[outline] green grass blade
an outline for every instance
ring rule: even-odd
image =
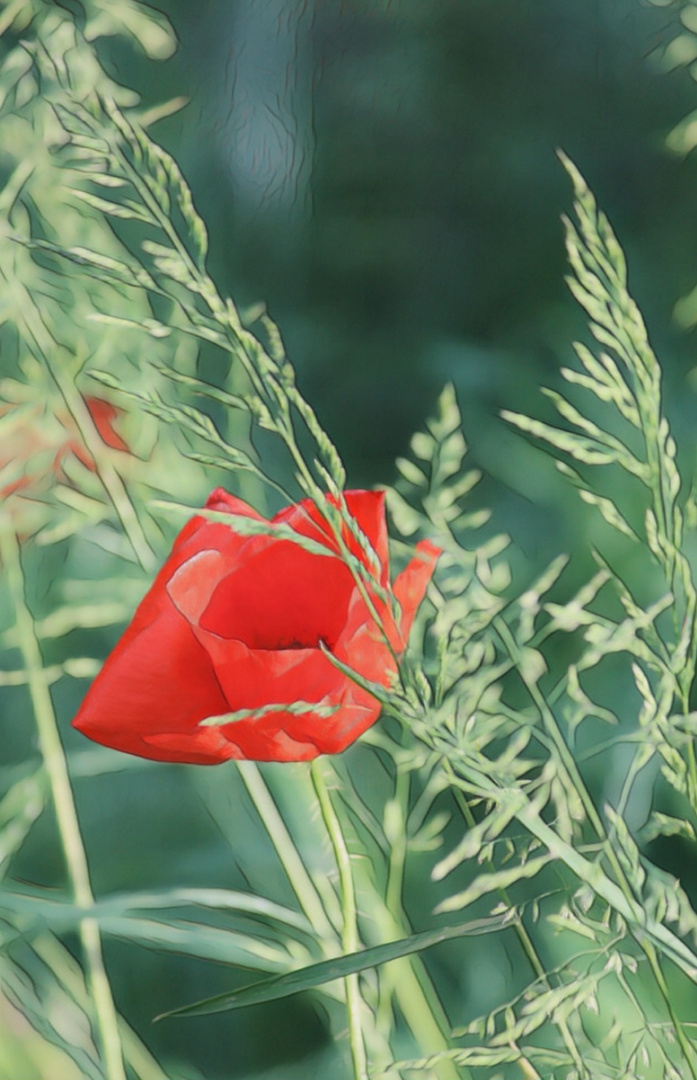
[[[257,919],[269,925],[310,933],[311,925],[303,915],[275,902],[253,894],[215,888],[173,889],[149,892],[115,894],[97,901],[87,909],[66,900],[57,900],[46,895],[46,890],[30,889],[25,886],[21,891],[4,890],[0,897],[0,908],[64,929],[75,929],[87,915],[99,921],[110,918],[128,918],[143,910],[166,911],[179,908],[200,908],[216,911],[223,911]],[[192,930],[198,924],[191,922]]]
[[[447,940],[464,936],[476,936],[501,930],[507,923],[504,915],[473,920],[452,926],[420,932],[390,943],[362,950],[305,967],[299,970],[276,976],[163,1013],[156,1020],[177,1015],[201,1015],[219,1012],[279,999],[359,972],[420,951]]]

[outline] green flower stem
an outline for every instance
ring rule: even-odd
[[[395,999],[416,1043],[426,1055],[437,1054],[450,1049],[450,1043],[443,1030],[447,1025],[441,1006],[422,960],[417,956],[400,958],[392,962],[390,976]],[[398,940],[409,935],[412,929],[385,909],[376,911],[374,917],[383,941]],[[445,1057],[434,1065],[433,1076],[443,1080],[459,1080],[463,1073],[449,1058]]]
[[[426,1055],[448,1050],[450,1044],[448,1036],[449,1024],[422,958],[415,956],[393,961],[381,976],[382,990],[378,1003],[382,1018],[391,1022],[391,999],[393,995],[415,1041]],[[406,844],[406,834],[404,830],[404,801],[408,796],[408,776],[400,773],[397,782],[396,798],[402,806],[402,824],[390,838],[390,860],[386,897],[377,891],[366,860],[356,860],[355,871],[361,892],[369,901],[370,918],[380,942],[396,940],[407,936],[413,932],[402,906]],[[340,837],[342,850],[347,850],[339,822],[326,790],[333,768],[328,759],[323,759],[320,780]],[[439,1080],[458,1080],[462,1073],[451,1060],[444,1058],[435,1067]],[[348,945],[342,940],[344,951],[359,947],[354,887],[352,877],[350,883],[352,920],[355,926],[355,944]],[[329,827],[316,781],[319,765],[313,762],[312,779],[319,798],[323,816],[333,843],[336,839]],[[382,1042],[388,1042],[384,1030],[380,1030],[380,1055],[384,1058],[387,1048]],[[345,895],[341,871],[342,861],[335,848],[343,899]],[[352,871],[348,861],[343,861],[347,874]]]
[[[330,919],[325,905],[303,862],[296,845],[280,814],[272,794],[258,766],[253,762],[238,762],[237,766],[260,819],[272,843],[302,910],[317,933],[319,943],[326,958],[338,956],[341,950],[338,932]],[[370,1049],[372,1059],[388,1067],[392,1057],[388,1039],[374,1027],[368,1030],[364,1025],[364,1037]],[[309,799],[308,810],[315,807],[315,793],[309,781],[306,795],[303,783],[303,798]],[[342,985],[341,990],[343,998],[345,989]]]
[[[89,909],[94,903],[85,851],[82,839],[66,762],[51,697],[43,672],[43,662],[33,620],[27,605],[18,543],[12,527],[0,521],[0,554],[14,605],[17,630],[38,730],[39,743],[52,794],[59,832],[75,902],[80,907]],[[80,931],[107,1080],[126,1080],[117,1017],[103,959],[99,927],[95,919],[86,917],[81,922]]]
[[[379,1007],[382,1019],[390,1024],[393,994],[416,1043],[425,1055],[435,1054],[450,1048],[448,1033],[450,1026],[422,958],[416,955],[395,961],[381,975],[382,992]],[[390,850],[385,898],[377,894],[369,873],[364,871],[361,880],[361,887],[375,895],[371,908],[371,915],[381,941],[395,940],[410,935],[413,931],[403,907],[404,875],[407,849],[406,820],[410,781],[408,772],[398,767],[392,812],[399,815],[399,820],[395,820],[388,836]],[[463,1072],[447,1057],[434,1066],[434,1074],[441,1080],[459,1080]]]
[[[323,758],[315,758],[311,765],[311,776],[323,819],[333,848],[338,870],[343,913],[342,946],[344,953],[355,952],[360,946],[357,923],[356,900],[349,853],[339,820],[331,800],[325,779]],[[358,973],[345,978],[346,1000],[351,1051],[355,1080],[368,1080],[366,1055],[361,1023],[361,1013],[364,1006],[360,993]]]
[[[278,856],[303,912],[321,940],[326,955],[335,955],[335,951],[329,945],[336,940],[336,933],[329,919],[319,894],[302,860],[257,764],[252,761],[239,761],[237,765],[239,773]]]

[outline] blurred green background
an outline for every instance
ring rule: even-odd
[[[545,457],[502,424],[501,407],[551,417],[539,385],[557,385],[575,337],[584,336],[584,320],[563,284],[566,265],[560,216],[571,205],[569,183],[554,153],[561,146],[576,162],[612,221],[629,259],[631,284],[666,372],[668,411],[678,437],[692,443],[694,338],[673,321],[673,305],[697,283],[697,165],[665,147],[666,136],[697,104],[697,90],[687,69],[660,70],[662,50],[675,34],[676,10],[631,0],[308,0],[160,0],[180,39],[178,52],[160,65],[113,39],[100,40],[99,52],[114,78],[140,91],[145,107],[183,95],[189,104],[153,127],[152,133],[179,161],[211,236],[211,269],[220,289],[244,305],[263,300],[281,329],[304,391],[346,460],[351,487],[393,481],[395,460],[432,409],[444,382],[452,379],[458,391],[473,460],[486,474],[474,501],[494,508],[494,527],[510,531],[530,570],[563,549],[585,554],[573,501]],[[97,893],[180,885],[249,888],[290,903],[271,849],[262,840],[234,769],[202,770],[136,763],[124,772],[82,779],[76,789]],[[233,1014],[150,1027],[152,1014],[229,986],[227,969],[108,940],[106,954],[118,1004],[176,1076],[224,1080],[328,1077],[335,1061],[321,1006],[307,995]],[[459,968],[457,947],[428,955],[452,1002],[466,1001],[482,1010],[500,998],[507,975],[505,956],[494,963],[489,942],[489,974],[478,983]],[[50,885],[63,875],[50,820],[40,820],[15,874]],[[417,927],[427,920],[431,898],[416,869],[409,907]],[[85,744],[69,731],[69,749],[83,752]],[[72,714],[75,702],[59,700],[62,716]],[[359,768],[364,748],[348,752]]]
[[[213,276],[243,304],[264,300],[283,332],[303,388],[348,463],[350,482],[356,486],[392,481],[395,461],[431,409],[445,380],[455,381],[474,458],[494,481],[481,491],[484,502],[502,501],[506,527],[516,523],[523,544],[532,551],[550,535],[539,500],[554,514],[553,480],[536,461],[497,418],[502,406],[541,415],[540,383],[552,385],[584,323],[563,282],[566,266],[560,215],[570,206],[569,184],[554,153],[560,146],[575,160],[610,217],[629,257],[632,287],[679,397],[692,362],[692,340],[671,326],[672,307],[697,281],[695,162],[665,150],[665,135],[695,107],[697,92],[686,68],[662,73],[660,55],[677,30],[677,8],[655,7],[641,0],[432,0],[427,5],[413,0],[317,0],[303,5],[280,0],[208,0],[195,6],[184,0],[162,4],[181,40],[177,54],[164,64],[134,63],[132,52],[102,45],[108,68],[150,102],[183,94],[190,102],[181,112],[156,124],[153,133],[179,160],[210,232]]]

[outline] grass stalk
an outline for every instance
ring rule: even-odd
[[[305,866],[258,765],[252,761],[241,761],[236,764],[240,775],[262,823],[272,843],[302,910],[321,941],[326,955],[333,955],[334,951],[329,948],[329,944],[336,939],[336,934],[317,890]]]
[[[334,853],[338,869],[343,918],[342,937],[342,948],[344,953],[356,952],[360,945],[357,922],[356,899],[349,852],[340,822],[331,799],[325,776],[325,764],[323,758],[315,758],[311,765],[311,776],[323,819]],[[346,1005],[354,1080],[368,1080],[367,1062],[362,1030],[361,1014],[365,1006],[361,996],[358,973],[345,977]]]
[[[0,522],[0,555],[14,606],[19,644],[28,678],[28,687],[36,720],[40,748],[52,795],[59,833],[75,903],[86,910],[93,906],[94,900],[89,877],[89,872],[64,751],[49,689],[44,676],[43,661],[33,619],[27,604],[19,546],[15,533],[8,522]],[[108,1080],[126,1080],[117,1016],[102,954],[100,930],[95,919],[86,917],[80,923],[80,932],[103,1063]]]
[[[544,966],[538,954],[536,947],[521,918],[517,917],[512,924],[524,953],[537,980],[548,989],[551,985]],[[566,1019],[561,1017],[557,1023],[562,1040],[574,1064],[579,1076],[583,1078],[588,1076],[581,1052]],[[468,828],[472,828],[476,823],[465,794],[454,785],[454,775],[449,762],[445,761],[444,768],[451,782],[451,787],[455,800]],[[527,1069],[530,1076],[538,1075],[529,1060],[521,1053],[521,1068]],[[497,891],[503,902],[509,907],[514,906],[506,889],[500,888]],[[489,858],[487,864],[491,872],[495,871],[493,864]]]
[[[424,1055],[436,1054],[450,1047],[449,1031],[450,1025],[425,964],[419,955],[394,960],[381,974],[382,999],[380,1005],[383,1013],[390,1021],[391,1001],[394,997],[415,1041]],[[385,898],[377,894],[370,874],[364,874],[361,883],[362,890],[371,893],[371,918],[377,927],[381,941],[396,940],[410,935],[413,930],[403,905],[403,895],[407,848],[406,818],[409,799],[410,777],[408,771],[397,766],[394,800],[395,808],[399,814],[399,828],[392,829],[389,838],[390,847]],[[443,1057],[434,1067],[434,1075],[441,1080],[457,1080],[469,1071],[458,1068],[452,1060]]]

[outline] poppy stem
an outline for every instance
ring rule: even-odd
[[[311,764],[311,776],[321,812],[334,853],[338,870],[343,919],[342,936],[342,948],[344,953],[356,952],[360,947],[357,922],[356,899],[349,852],[339,818],[330,797],[326,774],[331,767],[325,758],[315,758]],[[350,1044],[355,1080],[368,1080],[367,1063],[361,1021],[361,1013],[366,1006],[360,994],[359,977],[357,973],[344,978]]]
[[[11,525],[0,520],[0,556],[14,606],[17,632],[38,731],[39,744],[51,790],[59,832],[76,905],[88,911],[94,904],[85,849],[83,843],[64,751],[44,670],[43,660],[33,618],[26,602],[24,581],[18,541]],[[79,926],[107,1080],[126,1080],[117,1016],[102,954],[100,928],[95,918],[84,917]]]
[[[322,940],[324,951],[330,944],[335,946],[327,955],[334,955],[336,947],[336,935],[319,894],[305,866],[258,765],[252,761],[238,761],[237,768],[250,797],[282,864],[291,886],[306,916]]]
[[[445,1055],[452,1045],[449,1035],[450,1025],[442,1005],[421,957],[417,954],[409,957],[402,957],[391,966],[391,971],[384,974],[385,986],[381,1004],[383,1012],[391,1019],[393,995],[416,1043],[425,1056],[442,1053],[443,1057],[434,1067],[434,1076],[441,1080],[457,1080],[461,1077],[471,1075],[466,1068],[460,1068]],[[414,932],[403,905],[404,880],[407,850],[407,820],[411,778],[409,769],[399,764],[395,758],[395,787],[390,811],[392,827],[388,836],[389,852],[387,884],[384,900],[380,897],[374,909],[373,917],[383,940],[390,940],[408,936]]]

